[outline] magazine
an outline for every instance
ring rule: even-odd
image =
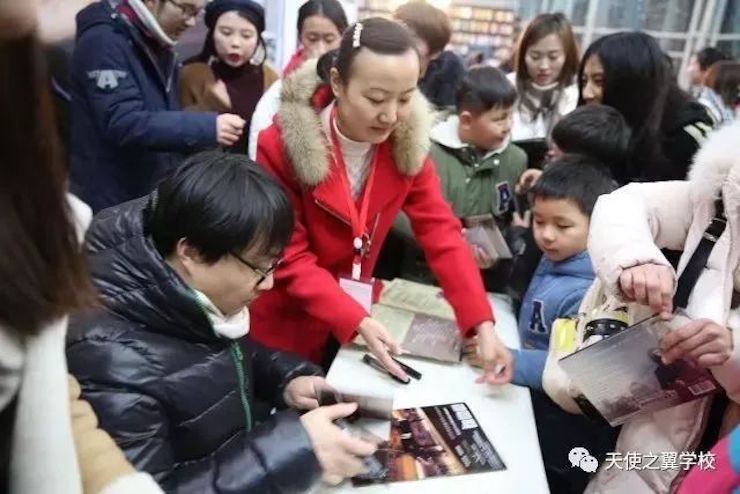
[[[450,404],[394,410],[391,425],[390,440],[380,446],[374,456],[383,467],[382,474],[372,478],[356,477],[351,480],[355,486],[402,481],[419,480],[432,477],[461,475],[502,470],[506,468],[494,447],[465,403]]]
[[[463,344],[461,335],[456,323],[452,308],[445,299],[440,288],[399,279],[395,279],[384,286],[379,302],[372,307],[371,316],[384,325],[393,337],[409,355],[447,362],[457,362],[461,360]],[[355,340],[356,344],[364,346],[365,342],[359,335]]]
[[[558,362],[561,367],[590,402],[612,426],[619,425],[639,414],[658,411],[706,396],[718,390],[719,386],[708,370],[697,366],[693,362],[683,359],[666,365],[662,363],[660,351],[660,339],[670,330],[684,325],[691,320],[684,315],[678,314],[670,321],[663,320],[656,316],[645,320],[563,358]]]

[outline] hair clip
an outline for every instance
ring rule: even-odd
[[[353,40],[352,47],[355,48],[360,48],[361,44],[360,40],[363,27],[363,25],[361,22],[357,22],[355,25],[353,33]]]

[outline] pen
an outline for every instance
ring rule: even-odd
[[[386,374],[398,382],[402,384],[409,384],[410,379],[405,381],[391,373],[386,369],[372,356],[368,354],[364,354],[362,358],[362,362],[377,370]]]
[[[391,355],[391,359],[399,365],[408,375],[417,380],[421,379],[422,375],[420,372],[392,356]]]

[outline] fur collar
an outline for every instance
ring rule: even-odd
[[[298,180],[305,186],[315,187],[328,177],[330,169],[330,160],[328,155],[329,143],[323,131],[318,110],[313,103],[313,96],[322,83],[316,72],[317,60],[309,60],[283,81],[278,119],[282,132],[284,146]],[[397,127],[391,136],[396,167],[403,175],[414,176],[420,171],[428,154],[430,146],[431,111],[428,102],[417,89],[411,101],[412,109],[409,119]]]
[[[720,188],[725,195],[725,201],[731,200],[740,202],[740,152],[738,152],[738,144],[740,140],[740,120],[723,126],[711,133],[695,156],[689,176],[693,191],[698,197],[709,197],[716,198]]]

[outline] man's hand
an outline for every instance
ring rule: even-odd
[[[236,143],[242,134],[245,122],[242,118],[234,114],[220,114],[217,118],[217,140],[220,145],[228,147]]]
[[[323,390],[331,391],[333,389],[327,383],[325,378],[318,376],[300,376],[290,381],[283,392],[283,398],[286,404],[294,409],[303,410],[311,410],[318,408],[319,404],[317,399],[318,391]]]
[[[693,360],[701,367],[710,367],[720,365],[726,362],[732,354],[733,344],[731,330],[706,319],[693,320],[681,328],[670,331],[664,335],[660,343],[663,362],[669,364],[679,359],[686,358]]]
[[[333,423],[333,421],[351,415],[357,408],[357,403],[341,403],[336,405],[321,407],[306,413],[300,419],[312,443],[314,452],[322,470],[322,478],[327,484],[334,485],[339,484],[343,479],[357,475],[366,470],[360,458],[372,455],[378,447],[374,443],[358,438],[349,436]]]

